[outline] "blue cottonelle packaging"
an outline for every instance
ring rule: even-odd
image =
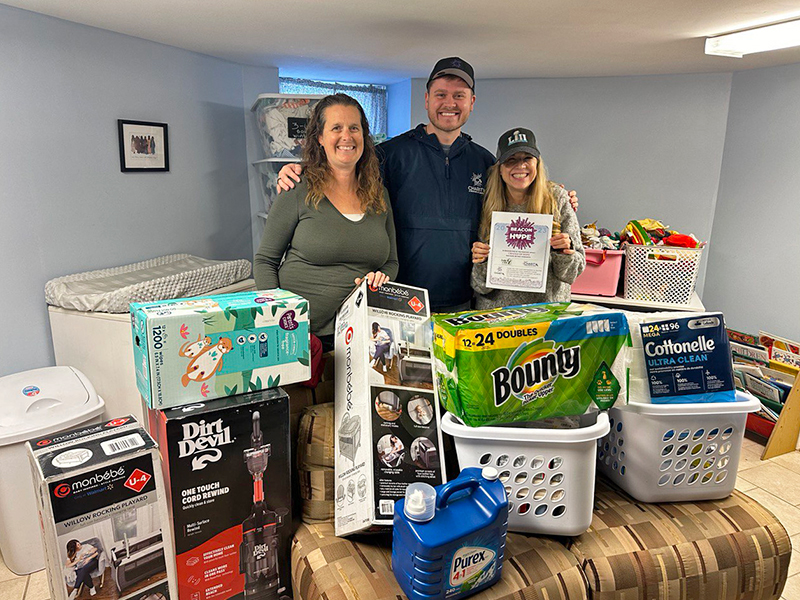
[[[729,344],[722,313],[716,312],[692,315],[648,317],[641,318],[638,327],[641,338],[641,351],[643,356],[650,401],[655,404],[683,403],[736,402],[733,370]]]
[[[470,595],[490,587],[500,579],[504,554],[508,516],[508,502],[503,484],[498,479],[497,470],[489,466],[483,469],[472,467],[464,469],[456,479],[435,488],[425,483],[413,483],[407,489],[405,499],[398,500],[395,507],[392,552],[392,567],[397,581],[410,600],[452,600]]]

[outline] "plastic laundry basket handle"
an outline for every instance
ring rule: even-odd
[[[592,258],[592,255],[586,255],[586,263],[590,264],[599,265],[603,264],[606,260],[607,256],[607,252],[604,248],[602,251],[602,255],[596,259]]]
[[[465,489],[470,489],[471,493],[480,487],[481,484],[478,478],[474,476],[470,476],[469,478],[460,479],[449,482],[443,485],[437,494],[436,505],[438,509],[442,509],[446,507],[449,499],[452,494]]]

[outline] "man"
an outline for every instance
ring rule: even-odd
[[[461,131],[475,105],[473,67],[458,57],[439,59],[429,76],[425,101],[429,121],[378,146],[383,181],[392,203],[396,232],[399,272],[396,281],[428,289],[432,312],[454,312],[470,309],[473,292],[470,285],[471,263],[470,245],[476,241],[487,169],[494,163],[494,156]],[[294,181],[300,181],[300,164],[283,166],[279,175],[279,191],[294,188]],[[570,192],[575,208],[578,202],[574,192]]]

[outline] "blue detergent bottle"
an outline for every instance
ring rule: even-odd
[[[410,600],[452,600],[473,594],[489,587],[500,579],[505,547],[508,516],[508,502],[504,487],[498,479],[498,471],[491,467],[482,468],[465,468],[456,479],[435,488],[425,483],[415,483],[408,486],[405,498],[398,501],[395,507],[392,552],[392,567],[397,581]]]

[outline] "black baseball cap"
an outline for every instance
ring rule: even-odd
[[[431,82],[436,79],[445,75],[454,75],[464,80],[474,93],[474,72],[473,68],[469,63],[458,57],[450,57],[441,59],[437,62],[432,71],[425,87],[429,87]]]
[[[498,141],[498,147],[496,156],[498,163],[503,163],[511,156],[519,152],[523,152],[540,159],[540,153],[537,147],[535,137],[531,130],[524,128],[514,128],[501,135]]]

